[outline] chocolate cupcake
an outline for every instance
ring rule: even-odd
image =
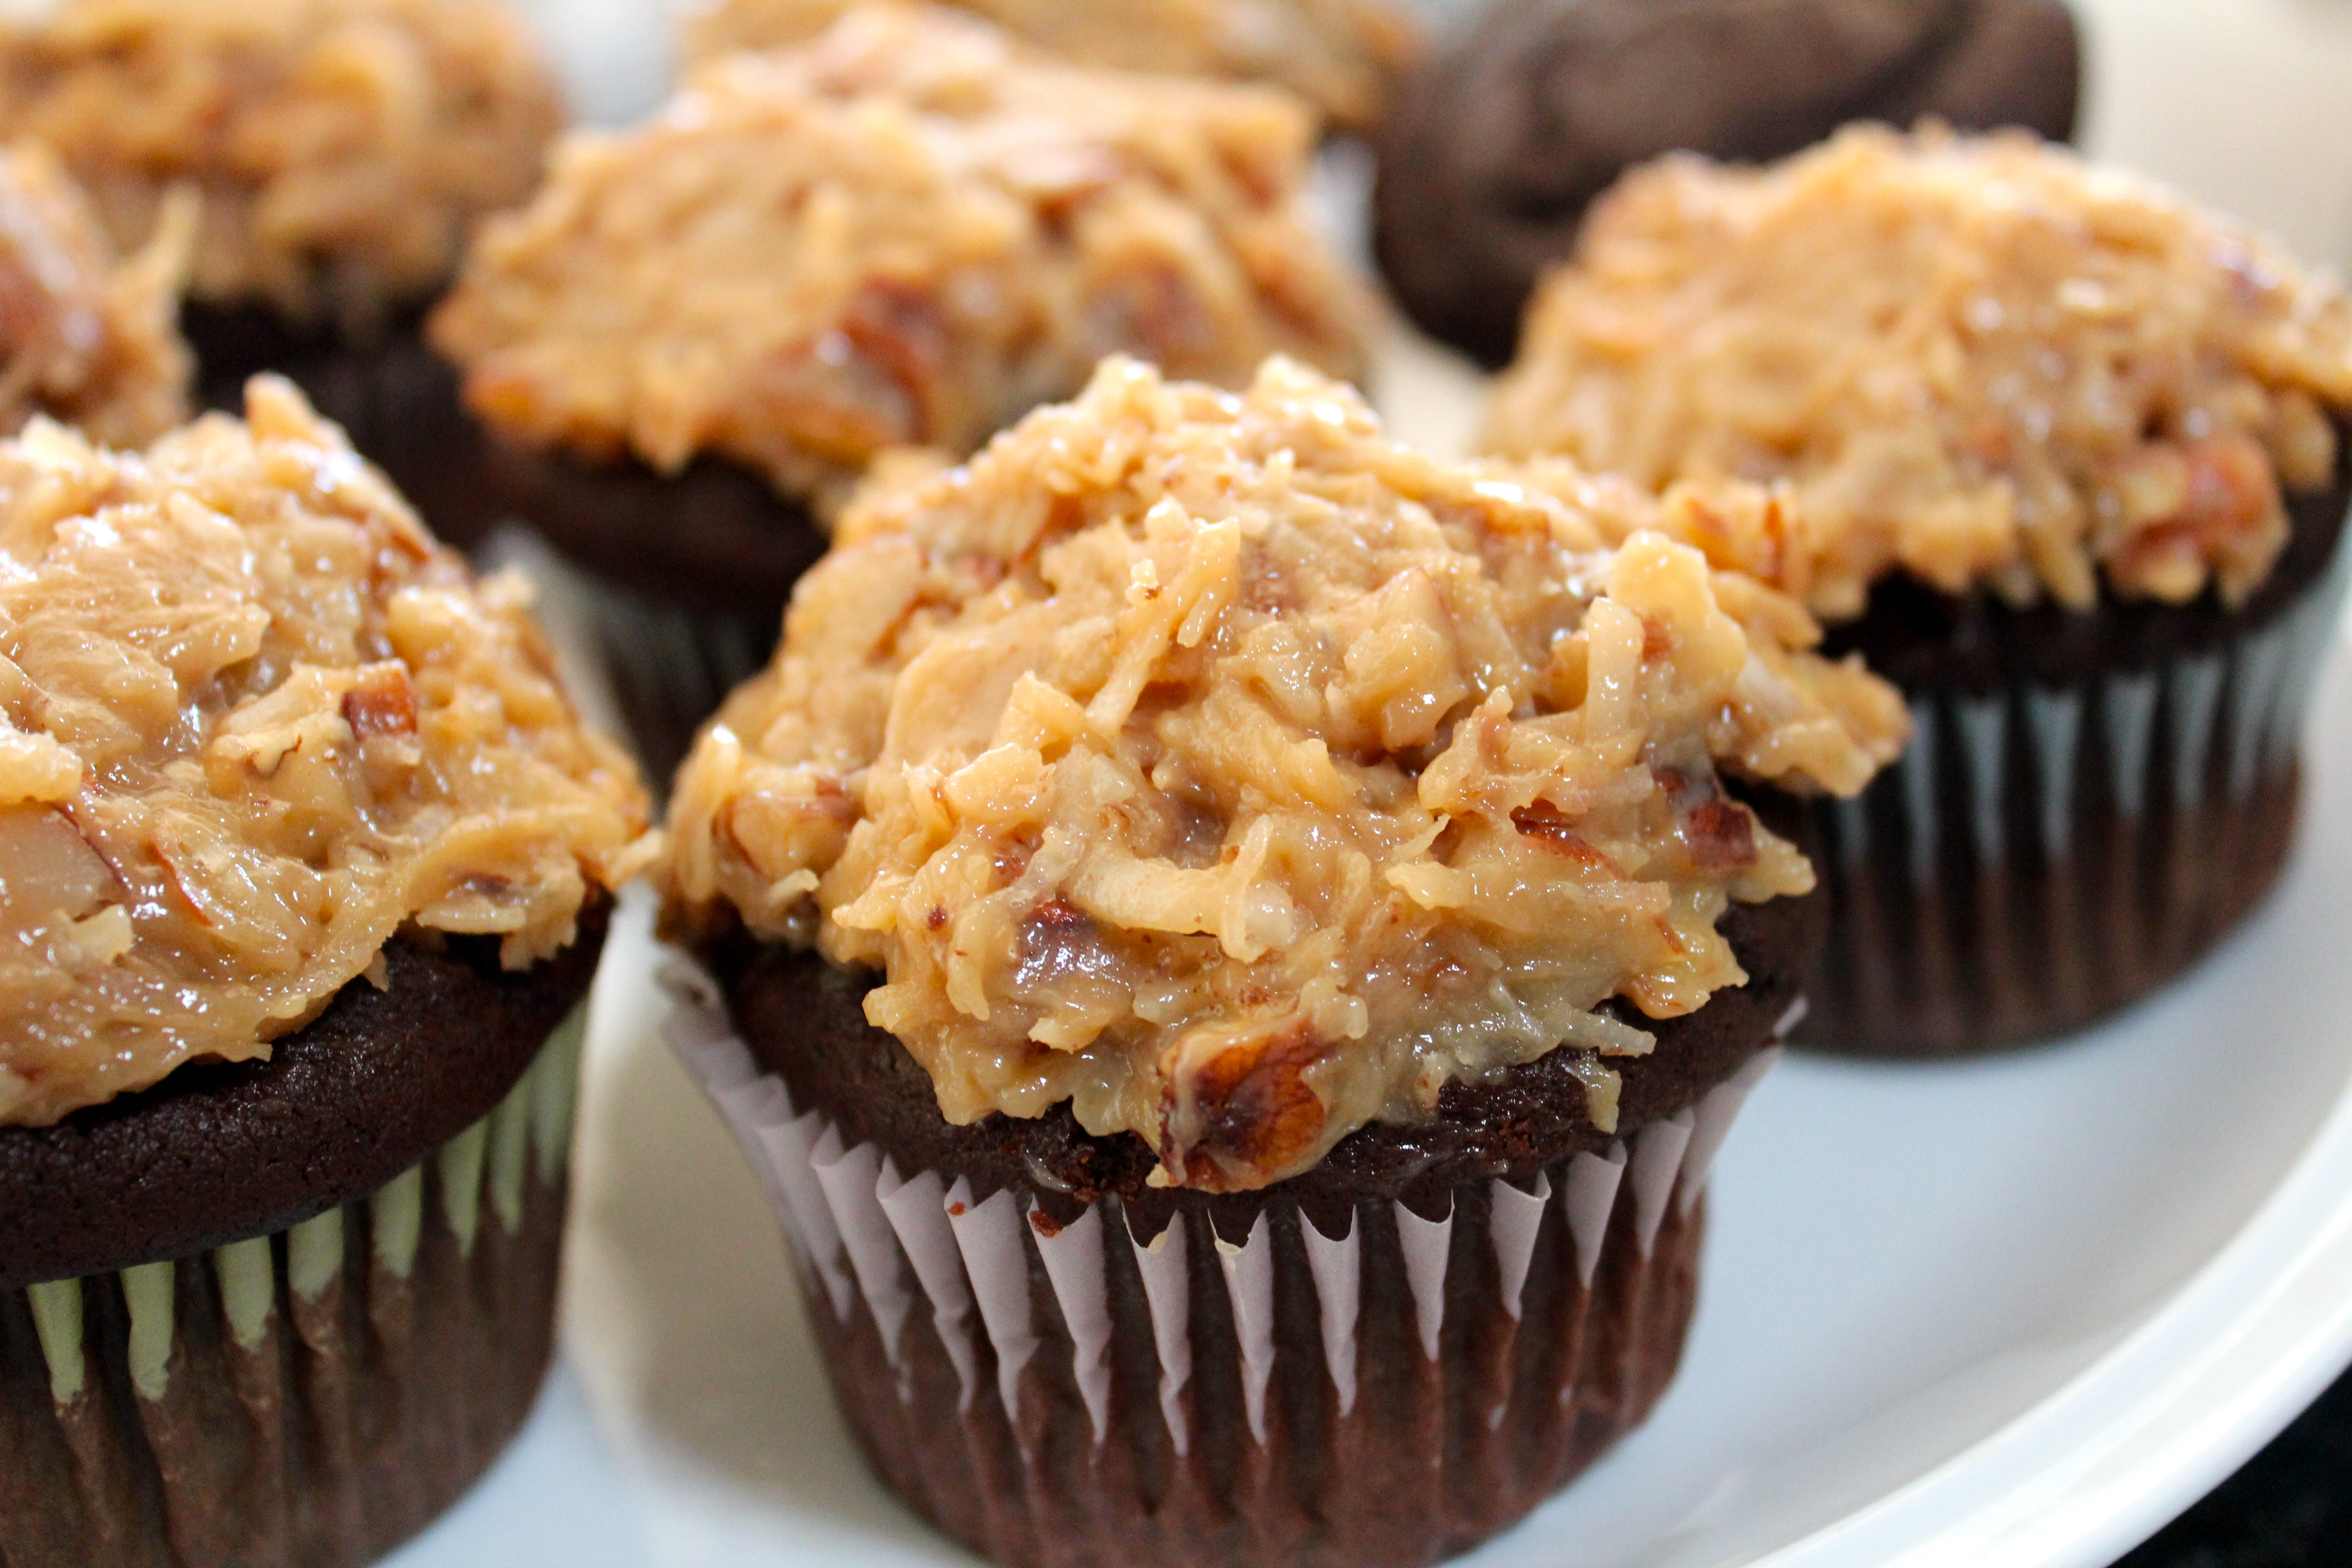
[[[2020,126],[2057,141],[2072,135],[2079,99],[2080,46],[2072,15],[2061,0],[1498,0],[1455,42],[1410,77],[1380,138],[1373,247],[1401,304],[1422,328],[1493,366],[1511,358],[1525,305],[1543,272],[1570,255],[1587,205],[1629,168],[1675,150],[1746,163],[1790,155],[1854,120],[1906,125],[1927,116],[1967,130]]]
[[[261,7],[231,0],[64,0],[36,19],[0,24],[0,137],[37,140],[55,149],[91,196],[116,245],[128,250],[151,244],[178,191],[193,191],[201,211],[190,256],[184,327],[196,352],[201,404],[237,411],[248,375],[269,369],[289,376],[401,485],[437,528],[446,511],[438,449],[458,422],[453,377],[421,347],[420,315],[454,272],[467,227],[478,215],[520,202],[537,183],[545,149],[562,125],[561,98],[527,28],[502,0],[278,0]]]
[[[214,414],[137,453],[110,452],[46,421],[0,447],[0,623],[8,648],[0,731],[0,1557],[14,1568],[171,1562],[322,1568],[369,1562],[428,1522],[481,1473],[528,1413],[549,1358],[572,1091],[586,995],[614,889],[646,852],[643,795],[619,751],[580,729],[513,580],[476,581],[286,382],[257,380],[244,423]]]
[[[1798,605],[1656,531],[1660,503],[1559,466],[1440,465],[1388,441],[1354,393],[1279,360],[1240,398],[1113,360],[1076,404],[1037,412],[958,470],[866,491],[796,593],[778,658],[707,727],[672,793],[669,921],[711,964],[672,1034],[752,1153],[796,1242],[812,1318],[849,1425],[882,1479],[946,1533],[1004,1563],[1422,1564],[1505,1529],[1643,1418],[1672,1376],[1691,1315],[1706,1166],[1797,1003],[1816,931],[1809,861],[1742,801],[1781,786],[1855,790],[1901,743],[1900,701],[1866,672],[1804,651],[1816,630]]]
[[[1807,597],[1836,651],[1859,650],[1911,700],[1919,741],[1900,769],[1822,817],[1834,931],[1804,1039],[1828,1049],[1913,1057],[1979,1050],[2073,1030],[2161,984],[2234,925],[2274,881],[2293,835],[2301,725],[2336,612],[2347,474],[2343,417],[2352,406],[2352,302],[2239,226],[2031,140],[1857,131],[1777,168],[1745,173],[1675,159],[1631,178],[1596,209],[1575,261],[1548,281],[1491,412],[1496,450],[1560,452],[1654,486],[1733,474],[1783,486],[1794,503],[1780,536],[1718,528],[1709,548]]]
[[[1391,0],[1129,0],[1108,6],[1097,0],[949,0],[1038,47],[1077,61],[1130,70],[1266,81],[1287,88],[1310,102],[1328,122],[1345,131],[1364,132],[1377,125],[1401,76],[1420,50],[1421,32],[1410,9]],[[703,0],[689,16],[684,37],[692,58],[799,45],[817,36],[861,0]]]
[[[1368,310],[1359,286],[1312,236],[1299,203],[1313,129],[1297,103],[1271,90],[1086,69],[1024,53],[998,30],[947,12],[882,6],[856,12],[804,50],[719,59],[644,128],[568,143],[535,203],[487,226],[432,334],[465,372],[465,398],[488,432],[477,489],[486,504],[528,518],[594,577],[599,626],[647,760],[674,762],[698,721],[768,655],[789,584],[823,547],[813,512],[835,501],[886,447],[922,445],[960,456],[1037,403],[1075,393],[1105,353],[1133,351],[1181,374],[1235,384],[1273,351],[1351,369]]]

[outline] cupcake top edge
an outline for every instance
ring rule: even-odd
[[[1357,364],[1371,310],[1367,290],[1310,231],[1301,197],[1313,142],[1308,111],[1278,89],[1116,72],[1033,55],[999,29],[950,10],[862,6],[803,48],[726,57],[704,66],[659,114],[630,132],[571,138],[532,204],[487,224],[431,333],[465,373],[467,404],[508,438],[596,460],[626,456],[669,474],[709,454],[761,473],[790,496],[835,500],[876,454],[896,445],[934,445],[962,454],[1036,404],[1075,394],[1104,354],[1133,351],[1181,375],[1238,384],[1268,353],[1287,353],[1344,374]]]
[[[1413,14],[1391,0],[1136,0],[1111,6],[1097,0],[960,0],[962,8],[986,17],[1031,43],[1076,60],[1132,70],[1274,81],[1298,93],[1338,126],[1359,131],[1379,121],[1403,71],[1420,54],[1423,34]],[[707,0],[690,12],[683,33],[689,58],[798,45],[820,34],[861,0]]]
[[[2340,424],[2352,410],[2352,302],[2334,278],[2303,268],[2264,237],[2152,185],[2019,132],[1965,137],[1931,126],[1908,134],[1859,126],[1778,165],[1742,169],[1675,156],[1631,174],[1593,209],[1573,259],[1549,275],[1530,308],[1519,357],[1496,388],[1486,440],[1496,453],[1557,452],[1652,483],[1734,476],[1793,487],[1809,535],[1780,582],[1831,621],[1859,616],[1879,577],[1903,572],[1948,595],[1984,588],[2018,605],[2045,597],[2082,609],[2110,594],[2178,605],[2211,590],[2234,605],[2262,586],[2290,535],[2284,493],[2327,490],[2336,480]]]
[[[1250,1189],[1306,1169],[1358,1125],[1427,1113],[1441,1089],[1570,1045],[1590,1051],[1596,1121],[1614,1116],[1609,1056],[1645,1053],[1653,1037],[1596,1008],[1613,996],[1654,1018],[1685,1015],[1746,977],[1716,927],[1726,905],[1810,891],[1812,868],[1725,789],[1725,775],[1851,794],[1900,749],[1908,721],[1898,695],[1863,668],[1811,653],[1820,629],[1796,602],[1703,555],[1754,551],[1779,529],[1775,499],[1749,486],[1686,487],[1670,503],[1559,462],[1441,464],[1388,439],[1356,393],[1292,362],[1272,361],[1241,396],[1110,361],[1076,402],[1036,412],[959,468],[882,476],[843,513],[833,549],[796,589],[778,657],[709,726],[675,785],[663,877],[674,930],[749,929],[884,974],[866,1010],[929,1071],[948,1121],[1037,1113],[1066,1100],[1090,1133],[1133,1132],[1158,1154],[1162,1182],[1213,1190]]]
[[[0,146],[0,431],[17,431],[37,413],[75,426],[103,445],[135,447],[157,437],[185,419],[194,360],[177,328],[179,296],[195,212],[191,203],[178,203],[142,251],[120,257],[84,195],[51,153],[36,142]]]
[[[39,19],[0,24],[0,136],[38,140],[56,149],[88,190],[119,246],[146,244],[175,189],[194,191],[203,210],[191,259],[190,295],[207,306],[266,305],[290,321],[365,333],[440,288],[455,269],[467,226],[478,215],[521,201],[537,183],[546,149],[565,121],[560,89],[522,18],[501,0],[65,0]]]
[[[37,1125],[157,1082],[185,1062],[254,1059],[363,974],[379,980],[387,942],[495,936],[509,969],[561,951],[593,889],[614,889],[649,858],[646,795],[624,754],[580,725],[517,577],[476,578],[289,384],[263,377],[249,387],[246,419],[210,415],[136,452],[107,450],[45,419],[0,447],[0,1125]]]

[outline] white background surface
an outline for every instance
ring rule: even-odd
[[[1990,1063],[1906,1070],[1793,1061],[1759,1091],[1720,1164],[1702,1306],[1683,1376],[1653,1423],[1584,1481],[1472,1563],[1568,1568],[1637,1565],[2103,1564],[2258,1447],[2352,1352],[2352,972],[2338,949],[2352,922],[2352,655],[2326,687],[2305,845],[2279,898],[2191,980],[2108,1028],[2060,1047]],[[531,1427],[480,1492],[394,1562],[401,1567],[937,1563],[962,1561],[880,1492],[849,1449],[803,1329],[779,1236],[727,1134],[655,1040],[644,901],[629,905],[597,1000],[565,1321],[566,1362]],[[2089,144],[2252,217],[2315,258],[2352,260],[2352,5],[2344,0],[2085,0],[2094,42]],[[539,0],[583,110],[620,120],[657,99],[669,62],[658,16],[627,0]],[[1401,428],[1440,446],[1458,442],[1475,414],[1470,387],[1443,359],[1400,344],[1376,389]]]

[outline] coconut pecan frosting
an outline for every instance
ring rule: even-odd
[[[1300,200],[1313,134],[1304,109],[1273,90],[1085,68],[1025,52],[997,29],[947,11],[881,6],[856,11],[804,49],[718,59],[649,123],[617,136],[581,134],[566,143],[531,206],[489,224],[432,328],[436,342],[465,369],[467,403],[505,437],[593,458],[630,456],[667,473],[714,454],[765,474],[787,495],[833,497],[887,447],[928,444],[962,454],[1037,404],[1076,393],[1104,354],[1132,351],[1180,374],[1238,385],[1270,352],[1296,353],[1339,372],[1354,365],[1369,309],[1362,289],[1311,233]]]
[[[1400,77],[1418,54],[1421,33],[1409,10],[1388,0],[952,0],[1032,43],[1076,60],[1135,70],[1267,80],[1292,89],[1343,129],[1364,130],[1377,121]],[[740,49],[762,49],[799,44],[821,32],[860,0],[708,0],[688,16],[688,50],[698,57]]]
[[[1777,166],[1745,170],[1675,157],[1632,175],[1593,210],[1571,262],[1551,275],[1531,307],[1519,360],[1497,387],[1489,443],[1502,454],[1556,452],[1651,483],[1734,476],[1794,486],[1808,534],[1780,582],[1831,620],[1859,614],[1874,579],[1899,571],[1953,595],[1981,585],[2013,602],[2088,606],[2102,592],[2179,604],[2212,587],[2239,604],[2264,581],[2289,537],[2281,491],[2324,489],[2336,461],[2331,411],[2352,409],[2352,299],[2241,226],[2020,133],[1975,138],[1857,128]]]
[[[14,433],[38,413],[78,426],[105,445],[140,445],[184,419],[192,358],[177,330],[180,284],[194,210],[184,204],[139,255],[119,258],[83,195],[50,153],[35,143],[0,148],[0,434]]]
[[[137,453],[108,451],[45,419],[0,447],[0,1124],[37,1124],[156,1082],[186,1061],[266,1058],[272,1038],[306,1022],[401,932],[496,934],[508,966],[524,966],[565,946],[592,888],[614,889],[648,857],[643,791],[620,751],[580,726],[515,578],[477,579],[286,383],[262,379],[249,388],[246,421],[211,415]]]
[[[119,246],[145,244],[175,187],[199,194],[203,216],[192,259],[191,293],[204,302],[266,301],[298,321],[331,319],[355,330],[375,327],[387,311],[436,289],[454,269],[471,219],[523,199],[538,179],[545,149],[563,122],[560,93],[520,18],[499,0],[63,0],[37,19],[0,23],[0,135],[37,140],[56,149],[89,193]]]
[[[1685,1014],[1745,977],[1715,924],[1727,905],[1810,890],[1811,867],[1723,790],[1723,774],[1852,794],[1900,749],[1907,721],[1896,694],[1864,670],[1807,652],[1820,632],[1800,605],[1659,531],[1761,550],[1770,500],[1738,486],[1663,500],[1560,465],[1439,464],[1390,440],[1351,389],[1278,360],[1240,397],[1113,360],[1075,403],[1036,412],[958,469],[878,478],[842,516],[833,550],[796,590],[779,656],[707,729],[676,785],[664,871],[676,928],[740,920],[759,934],[884,973],[866,1009],[929,1070],[949,1121],[1037,1113],[1066,1099],[1090,1132],[1134,1132],[1159,1152],[1164,1183],[1248,1189],[1308,1167],[1355,1126],[1426,1113],[1441,1087],[1573,1045],[1600,1051],[1589,1080],[1597,1120],[1613,1123],[1616,1079],[1602,1058],[1648,1051],[1654,1037],[1594,1008],[1615,996],[1653,1018]]]

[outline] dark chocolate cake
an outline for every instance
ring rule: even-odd
[[[472,1486],[529,1415],[550,1361],[566,1188],[572,1040],[549,1044],[583,1001],[604,939],[601,910],[562,956],[528,972],[501,972],[493,943],[464,939],[437,952],[406,942],[387,949],[389,987],[357,980],[264,1063],[195,1068],[46,1129],[0,1128],[0,1557],[13,1568],[235,1562],[260,1568],[343,1568],[371,1562],[421,1530]],[[161,1321],[168,1359],[152,1364],[144,1342]]]

